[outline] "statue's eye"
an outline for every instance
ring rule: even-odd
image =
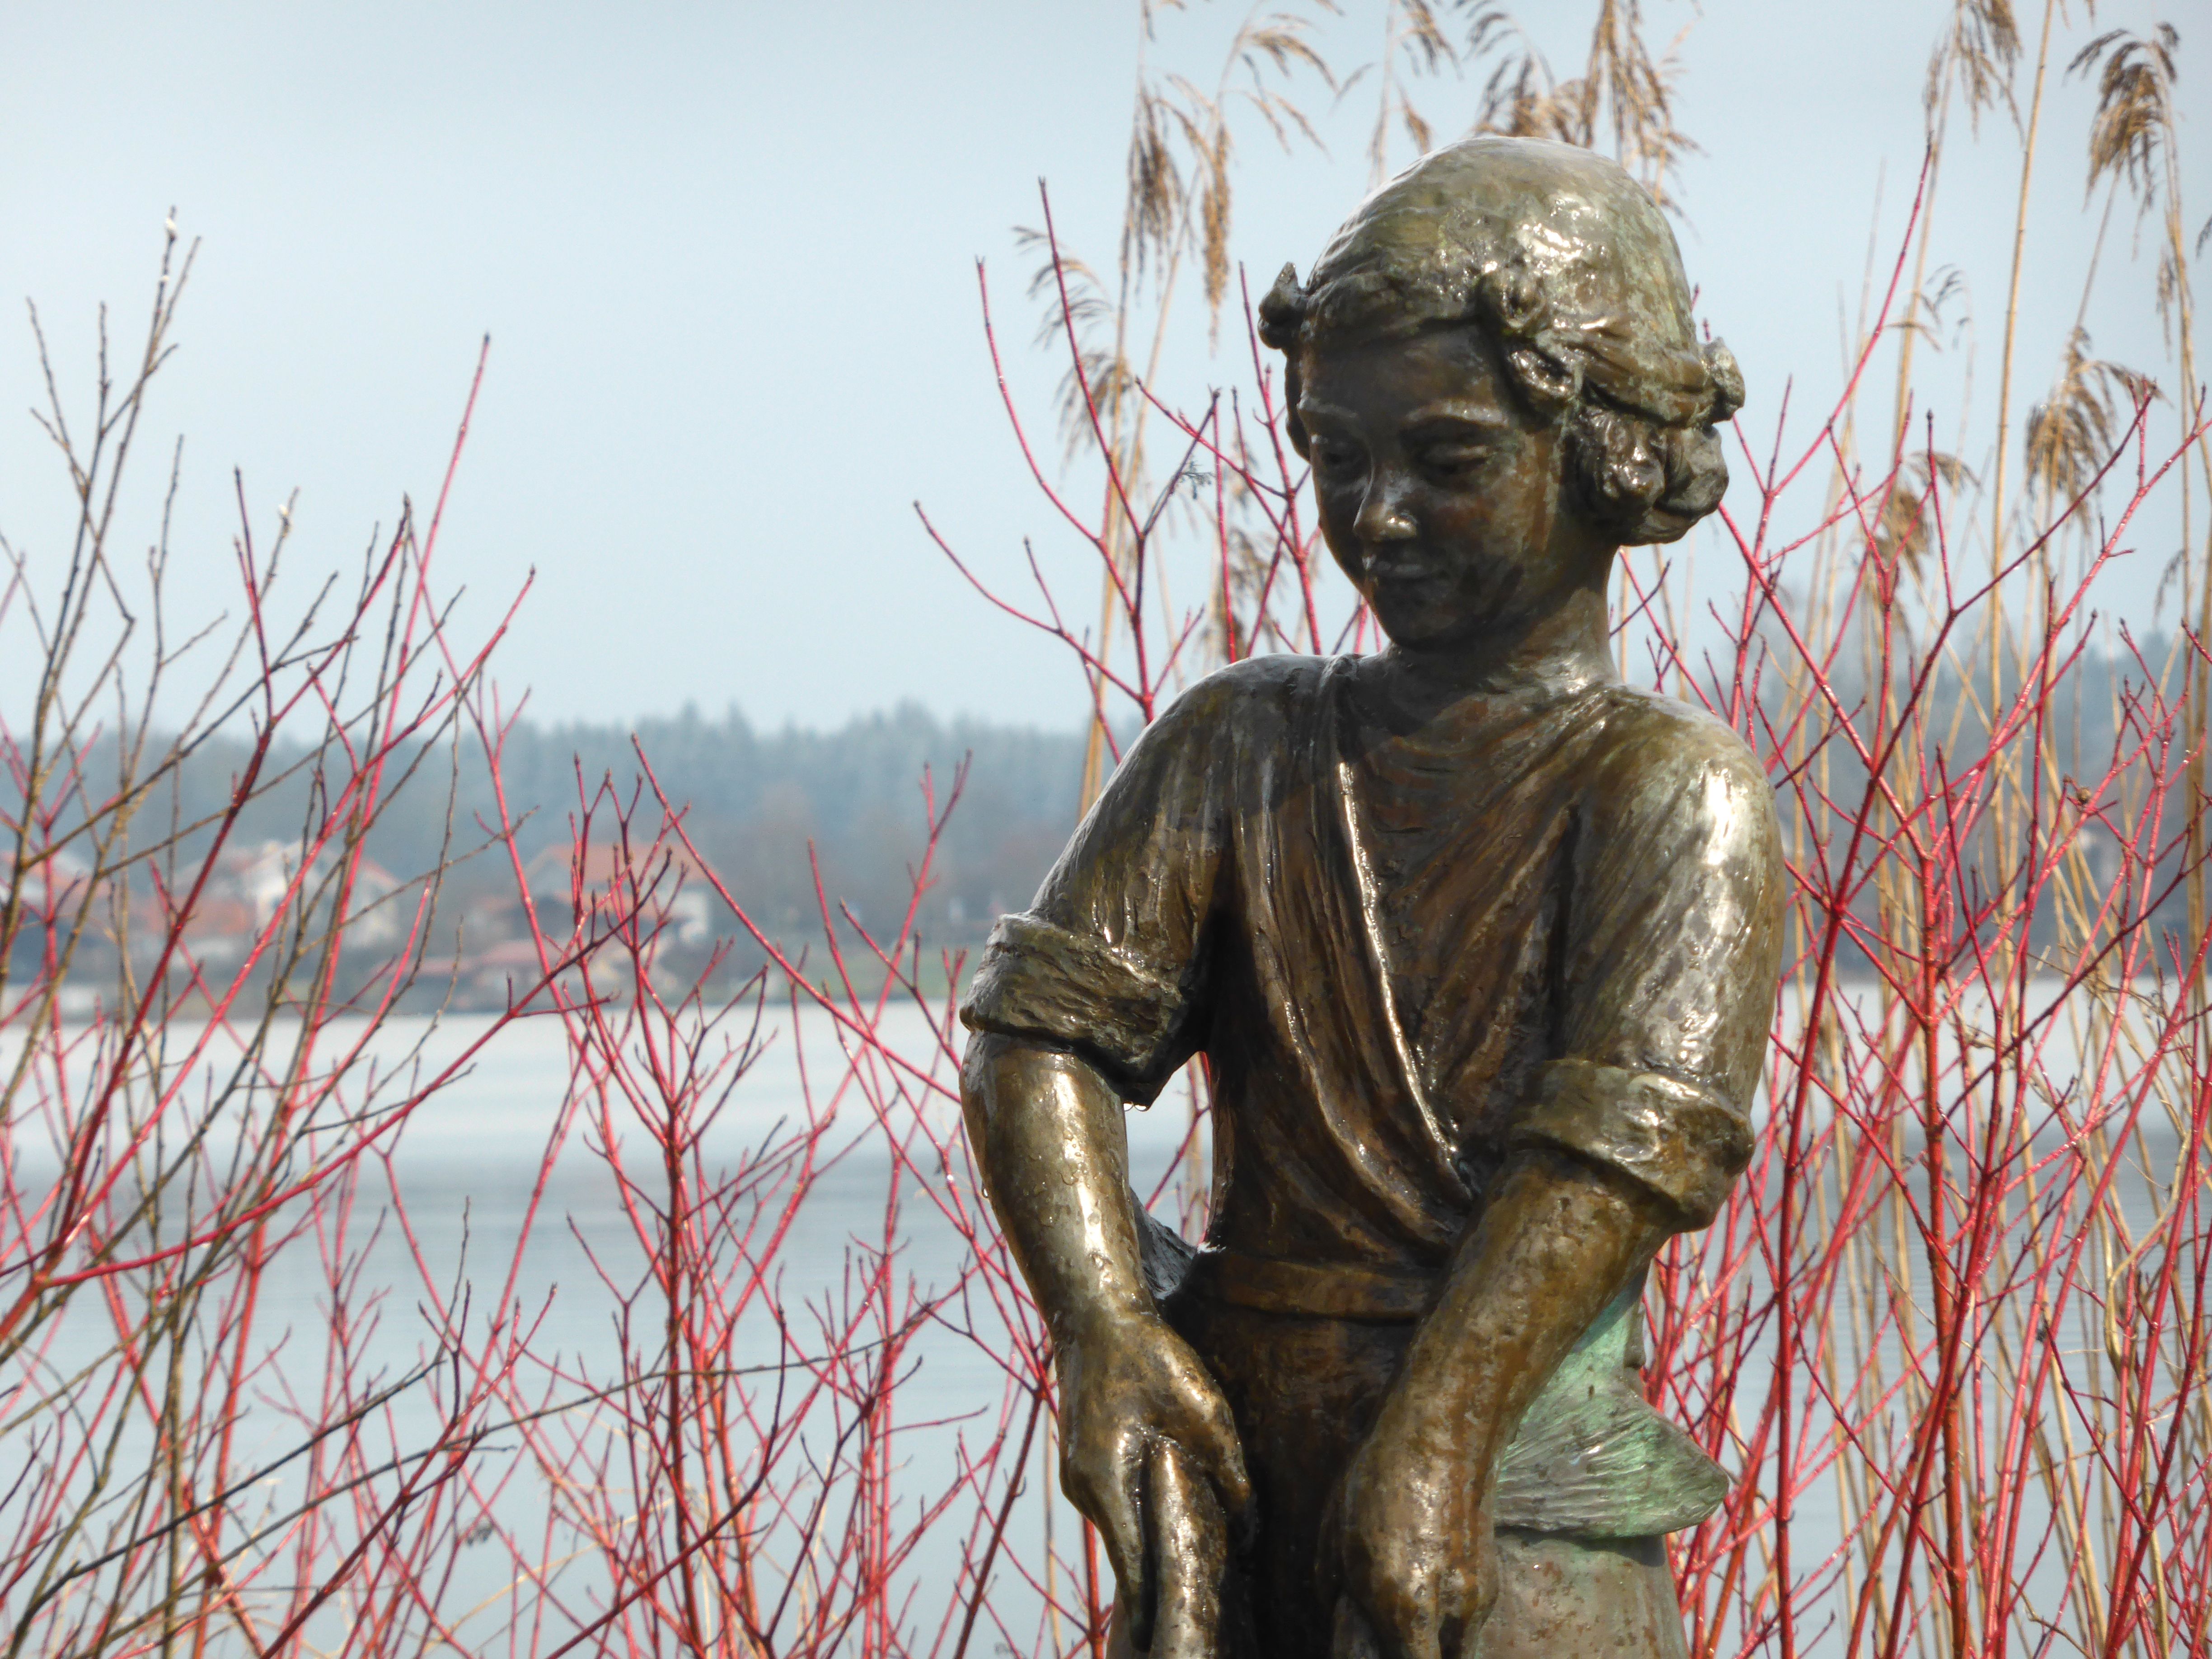
[[[1322,441],[1316,445],[1313,453],[1314,461],[1317,470],[1326,476],[1340,478],[1356,472],[1362,465],[1361,454],[1356,447],[1340,442]]]
[[[1447,479],[1459,478],[1471,472],[1487,459],[1490,452],[1486,447],[1475,444],[1454,442],[1431,445],[1422,450],[1420,458],[1423,467],[1433,476]]]

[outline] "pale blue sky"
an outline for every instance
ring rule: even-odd
[[[0,27],[0,527],[38,563],[54,556],[66,489],[23,411],[38,393],[21,297],[40,304],[70,388],[87,384],[94,303],[139,326],[167,209],[204,245],[152,432],[188,434],[178,568],[202,596],[227,580],[231,466],[264,512],[296,486],[301,563],[349,561],[403,493],[433,494],[482,332],[495,337],[490,371],[441,558],[478,622],[538,570],[500,673],[546,716],[611,718],[738,702],[757,721],[828,723],[909,696],[943,712],[1073,724],[1081,690],[1058,656],[988,612],[927,544],[909,506],[919,496],[981,568],[1013,579],[1026,533],[1090,609],[1096,583],[1018,468],[978,331],[973,258],[990,260],[1021,392],[1044,427],[1054,366],[1027,353],[1033,321],[1009,227],[1035,221],[1040,174],[1078,252],[1110,258],[1139,43],[1129,0],[629,3],[6,0]],[[1880,191],[1881,240],[1893,247],[1922,153],[1922,75],[1944,5],[1646,0],[1656,34],[1683,27],[1682,124],[1705,147],[1682,170],[1685,255],[1705,312],[1745,363],[1753,429],[1769,428],[1784,376],[1796,374],[1801,407],[1837,385],[1841,307],[1856,303]],[[2017,162],[2001,118],[1946,171],[1936,263],[1958,266],[1980,327],[1970,385],[1963,341],[1931,378],[1947,422],[1990,403]],[[1281,156],[1249,125],[1234,249],[1262,283],[1285,258],[1306,263],[1365,186],[1366,83],[1323,123],[1333,154]],[[2048,380],[2076,304],[2093,222],[2079,210],[2087,94],[2053,70],[2048,173],[2034,199],[2019,373],[2031,390]],[[2166,375],[2143,261],[2118,236],[2099,278],[2098,350]],[[1211,82],[1236,9],[1204,3],[1163,24],[1154,58]],[[1185,395],[1237,374],[1192,327],[1168,378]],[[1352,0],[1328,45],[1347,64],[1380,45],[1380,7]],[[1417,94],[1443,134],[1466,125],[1480,85],[1446,78]],[[1544,6],[1544,43],[1568,66],[1589,6]],[[2212,74],[2191,17],[2181,16],[2184,112]],[[2185,126],[2187,182],[2210,180],[2203,118]],[[2161,8],[2112,2],[2098,25],[2144,27]]]

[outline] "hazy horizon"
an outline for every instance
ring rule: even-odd
[[[263,526],[296,486],[296,561],[343,568],[406,495],[433,496],[484,333],[490,365],[441,544],[440,574],[479,632],[530,583],[496,675],[544,720],[631,720],[734,702],[761,723],[823,726],[913,697],[935,712],[1067,729],[1088,703],[1064,652],[985,606],[929,544],[912,512],[918,499],[987,580],[1022,591],[1025,537],[1067,595],[1095,606],[1097,575],[1027,478],[1005,425],[979,326],[975,259],[987,259],[1012,389],[1048,452],[1056,362],[1030,348],[1037,317],[1012,227],[1037,222],[1042,175],[1068,247],[1100,264],[1114,251],[1140,32],[1121,0],[1040,10],[1000,0],[921,9],[846,0],[809,8],[391,3],[366,12],[230,0],[185,10],[137,0],[22,0],[0,17],[0,296],[36,301],[73,403],[88,392],[96,303],[109,301],[118,340],[140,325],[168,211],[202,246],[131,509],[147,520],[171,434],[185,436],[177,568],[185,610],[228,580],[234,465]],[[1704,147],[1680,168],[1680,237],[1701,309],[1746,367],[1747,437],[1765,441],[1786,389],[1799,412],[1833,397],[1849,322],[1903,232],[1922,155],[1923,73],[1943,8],[1892,0],[1855,9],[1653,0],[1650,36],[1680,40],[1680,123]],[[2019,174],[2002,112],[1953,125],[1930,270],[1954,296],[1922,364],[1936,417],[1982,465]],[[1231,253],[1256,281],[1312,258],[1367,185],[1372,75],[1337,98],[1304,84],[1328,150],[1280,153],[1255,121],[1242,127]],[[2020,330],[2016,420],[2051,375],[2079,301],[2094,215],[2081,210],[2082,141],[2094,88],[2051,65]],[[40,386],[21,313],[0,328],[0,525],[35,578],[53,569],[69,489],[24,410]],[[2097,278],[2096,353],[2164,372],[2148,263],[2121,208]],[[1177,401],[1250,374],[1233,320],[1212,356],[1196,294],[1183,292],[1163,381]],[[1149,61],[1212,85],[1237,10],[1206,5],[1162,17]],[[1412,83],[1440,137],[1463,130],[1480,94],[1480,71]],[[2169,532],[2154,522],[2112,589],[2149,612]],[[1580,63],[1586,17],[1553,7],[1525,20],[1561,73]],[[2193,31],[2180,47],[2185,171],[2203,177],[2208,128],[2186,118],[2203,75]],[[1371,59],[1382,33],[1364,9],[1317,35],[1344,66]],[[2096,27],[2148,28],[2159,8],[2113,0]],[[1684,552],[1726,580],[1731,563],[1707,529]]]

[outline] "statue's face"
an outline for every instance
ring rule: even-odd
[[[1392,641],[1407,647],[1448,647],[1511,631],[1551,610],[1574,588],[1601,581],[1612,550],[1571,505],[1563,484],[1563,428],[1529,412],[1515,395],[1487,339],[1474,328],[1451,326],[1398,338],[1322,338],[1300,344],[1300,417],[1306,428],[1323,536]]]

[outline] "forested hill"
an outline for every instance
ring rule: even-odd
[[[896,932],[927,840],[926,775],[946,817],[920,920],[928,945],[974,946],[1000,914],[1025,906],[1077,820],[1084,734],[939,718],[908,702],[830,730],[758,730],[734,708],[716,720],[692,712],[636,723],[517,724],[505,740],[501,773],[533,892],[559,908],[568,896],[570,854],[578,833],[600,850],[619,838],[617,801],[635,802],[633,848],[651,840],[659,813],[641,780],[640,748],[684,817],[692,841],[759,925],[794,948],[820,939],[821,921],[811,850],[831,901],[850,906],[872,931]],[[463,955],[520,927],[512,862],[501,852],[449,861],[486,842],[496,814],[479,746],[471,733],[454,750],[425,752],[368,834],[368,854],[403,884],[447,860],[450,876],[438,923],[441,952],[448,922],[465,935]],[[314,757],[281,747],[262,769],[264,787],[226,836],[225,877],[242,893],[276,849],[298,847],[310,811]],[[142,848],[170,821],[194,826],[180,851],[188,859],[206,846],[248,758],[243,733],[201,742],[131,828]],[[2135,661],[2091,652],[2073,666],[2052,708],[2052,755],[2092,761],[2112,754],[2127,688],[2142,678]],[[1942,674],[1929,690],[1930,763],[1978,718],[1964,687],[1983,684],[1972,665]],[[1862,795],[1850,755],[1836,746],[1820,758],[1822,787],[1842,812]],[[687,941],[739,933],[721,904],[695,900]],[[1835,678],[1845,707],[1863,710],[1872,701],[1847,661]],[[2094,867],[2112,862],[2110,830],[2094,823],[2081,832]],[[88,777],[113,775],[112,742],[88,758]],[[599,883],[610,868],[604,849],[588,867]],[[749,945],[732,958],[742,968],[758,960]],[[9,806],[9,781],[0,777],[0,810]]]
[[[952,941],[978,938],[999,912],[1024,906],[1074,824],[1085,742],[1080,732],[1047,732],[962,719],[945,723],[912,702],[828,730],[758,731],[734,708],[717,720],[685,714],[628,725],[520,726],[506,745],[504,769],[509,800],[538,809],[523,837],[526,854],[569,844],[580,778],[592,790],[605,778],[627,793],[639,773],[632,732],[672,800],[689,805],[686,823],[696,843],[763,920],[786,929],[804,927],[817,910],[807,861],[810,841],[817,849],[829,889],[872,921],[892,921],[908,900],[909,870],[926,842],[925,774],[943,812],[963,761],[968,768],[935,858],[928,938]],[[591,825],[592,840],[605,839],[613,826],[603,815]]]
[[[613,843],[621,833],[612,799],[635,802],[633,842],[648,843],[659,816],[641,781],[640,746],[701,851],[761,924],[799,945],[820,933],[810,845],[831,898],[854,908],[869,925],[896,928],[927,842],[926,775],[946,823],[933,863],[921,931],[929,945],[975,943],[1000,913],[1024,907],[1076,822],[1084,735],[937,718],[913,702],[831,730],[758,731],[735,709],[711,721],[693,712],[635,724],[516,724],[505,741],[501,769],[507,809],[522,820],[518,839],[535,890],[566,892],[569,854],[580,830],[592,844]],[[367,854],[402,882],[449,862],[447,913],[456,915],[514,893],[512,861],[484,848],[497,814],[480,746],[473,733],[422,754],[387,799],[367,839]],[[189,826],[179,851],[188,860],[205,851],[249,758],[245,735],[225,732],[198,744],[133,827],[142,846],[173,823]],[[261,770],[263,786],[224,837],[228,861],[300,843],[309,811],[314,757],[280,743]],[[112,775],[112,739],[88,758],[88,778]],[[738,931],[716,905],[716,932]],[[0,780],[0,808],[12,805]]]

